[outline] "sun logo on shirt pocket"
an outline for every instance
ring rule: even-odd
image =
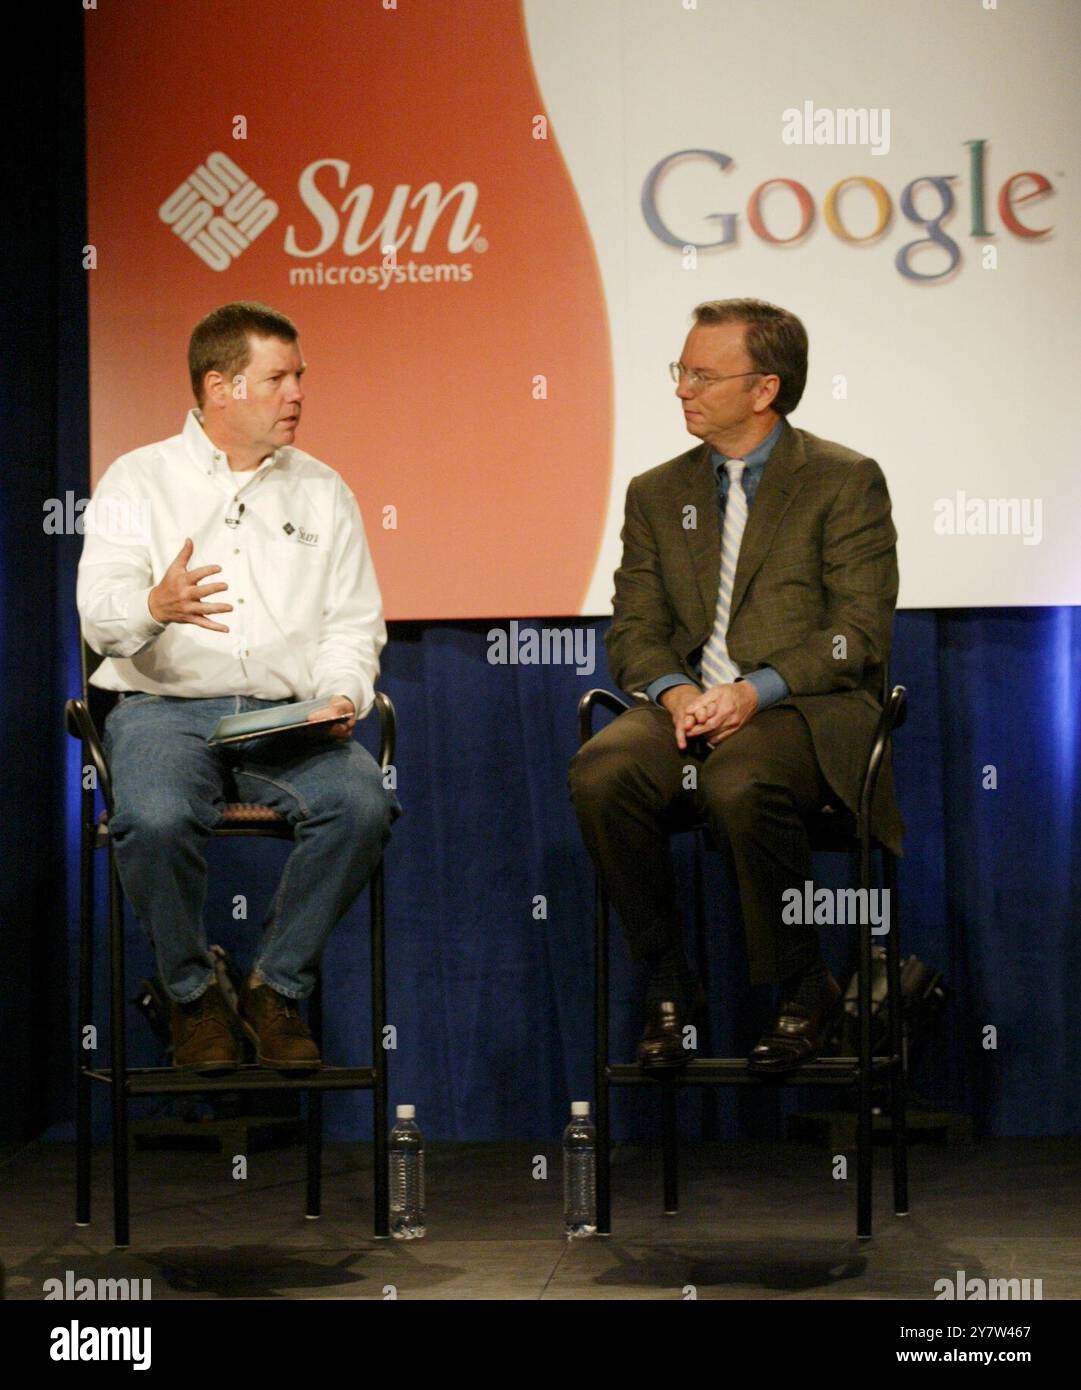
[[[292,523],[288,521],[283,524],[282,530],[291,538],[294,534],[297,538],[297,543],[312,547],[318,547],[319,539],[318,533],[306,530],[302,527],[294,527]]]

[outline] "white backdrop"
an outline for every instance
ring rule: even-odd
[[[1076,57],[1081,50],[1081,3],[1076,0],[525,0],[528,34],[538,81],[592,233],[609,309],[616,391],[615,466],[605,537],[584,612],[608,612],[627,479],[694,444],[684,430],[665,365],[679,354],[692,308],[701,299],[754,295],[795,310],[807,325],[811,344],[810,380],[793,423],[879,459],[893,494],[904,607],[1076,603],[1081,592],[1077,226],[1080,133]],[[961,261],[945,279],[905,279],[893,262],[900,248],[927,235],[899,208],[902,191],[916,177],[950,176],[956,207],[942,228],[957,243]],[[783,113],[812,101],[815,108],[875,108],[890,111],[890,152],[877,155],[867,145],[791,145],[782,141]],[[862,246],[841,241],[825,224],[822,200],[838,179],[862,174],[881,182],[892,201],[892,219],[881,236]],[[749,229],[747,198],[759,183],[785,177],[804,184],[816,204],[808,235],[788,246],[766,244]],[[739,215],[734,244],[699,252],[695,268],[648,228],[639,204],[648,171],[680,150],[705,149],[729,156],[723,171],[707,159],[685,159],[662,180],[657,201],[668,226],[690,241],[708,242],[721,235],[711,212]],[[1026,543],[1024,535],[936,534],[936,520],[957,498],[1026,500],[1030,541],[1040,516],[1039,543]],[[1011,175],[1035,170],[1053,187],[1014,211],[1023,225],[1054,230],[1039,239],[1019,238],[1002,225],[998,191]],[[984,239],[970,235],[970,140],[984,139]],[[774,236],[797,230],[796,200],[784,189],[766,196],[762,214]],[[842,221],[855,236],[872,225],[871,196],[854,188],[840,202]],[[916,252],[911,265],[924,274],[942,268],[948,257],[938,246]],[[915,193],[917,210],[930,218],[938,196],[930,186]],[[997,267],[985,268],[985,247],[996,248]]]

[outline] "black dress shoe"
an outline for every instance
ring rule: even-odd
[[[637,1046],[637,1061],[641,1070],[658,1071],[678,1069],[686,1066],[694,1056],[696,1049],[685,1045],[684,1028],[705,1008],[706,996],[699,983],[688,998],[662,1001],[648,1005],[646,1022],[642,1037]]]
[[[827,1042],[843,1005],[843,994],[833,977],[827,971],[820,1002],[811,1006],[791,998],[782,1003],[771,1023],[748,1057],[748,1067],[751,1072],[765,1076],[786,1074],[818,1056]]]

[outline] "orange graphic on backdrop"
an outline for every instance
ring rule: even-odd
[[[360,501],[390,619],[564,615],[579,613],[597,556],[608,498],[612,447],[611,357],[602,288],[587,227],[554,137],[534,139],[535,119],[543,114],[517,0],[404,4],[397,11],[347,0],[294,5],[267,0],[186,0],[182,5],[114,1],[86,14],[89,237],[99,258],[90,279],[92,476],[95,480],[118,454],[178,432],[190,403],[185,352],[192,324],[213,306],[240,297],[265,300],[295,318],[308,367],[304,416],[296,444],[341,471]],[[384,254],[387,209],[399,211],[395,259]],[[382,525],[392,506],[397,529]]]

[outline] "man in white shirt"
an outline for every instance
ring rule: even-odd
[[[326,937],[374,872],[400,808],[373,758],[351,736],[355,722],[370,711],[386,634],[380,593],[356,500],[337,472],[292,445],[301,416],[304,364],[294,323],[266,305],[239,301],[211,312],[194,328],[189,347],[189,369],[196,402],[179,435],[119,457],[103,475],[88,509],[77,596],[84,637],[104,659],[92,683],[122,694],[105,722],[104,739],[115,795],[110,827],[124,891],[154,944],[161,978],[173,1002],[174,1063],[204,1072],[228,1070],[243,1061],[242,1029],[255,1044],[260,1062],[286,1071],[318,1068],[319,1052],[300,1014],[299,1001],[311,993]],[[296,839],[267,918],[262,946],[233,1013],[215,980],[202,919],[207,879],[204,843],[228,800],[270,806],[291,821]],[[206,742],[223,716],[317,697],[340,723],[211,748]]]

